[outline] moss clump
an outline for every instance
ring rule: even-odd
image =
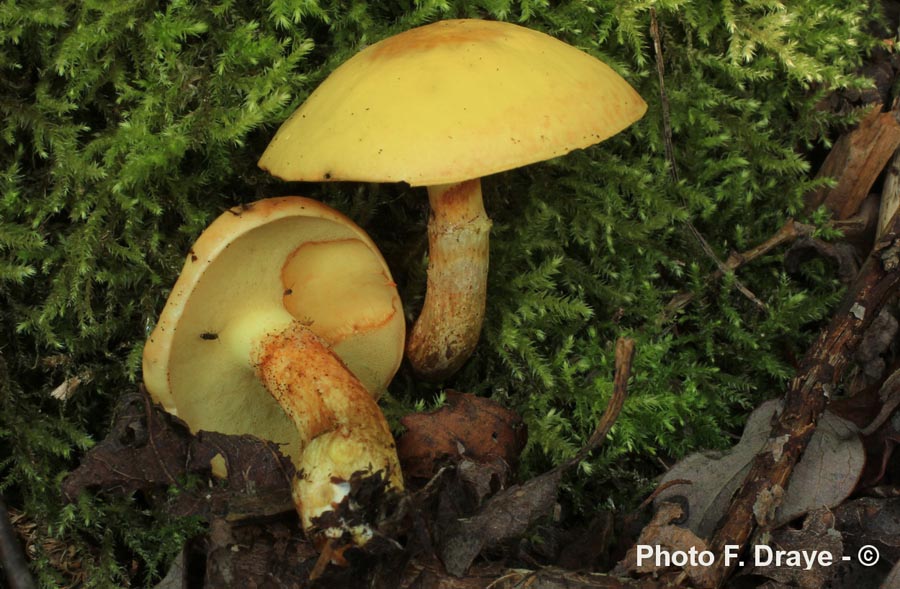
[[[632,397],[603,452],[585,465],[566,497],[576,507],[619,498],[651,471],[643,469],[653,455],[679,456],[700,446],[722,446],[748,406],[780,389],[791,373],[790,354],[799,354],[840,293],[831,271],[813,265],[801,276],[787,276],[776,253],[740,271],[740,277],[767,305],[761,311],[724,282],[706,280],[713,267],[683,225],[691,220],[720,255],[759,243],[800,208],[801,197],[812,185],[808,152],[824,144],[838,117],[815,106],[835,89],[866,85],[852,73],[875,41],[864,31],[873,8],[866,2],[811,0],[795,3],[676,1],[654,3],[662,28],[674,145],[681,180],[676,185],[668,175],[648,2],[467,0],[372,3],[304,0],[193,2],[28,0],[0,6],[0,351],[7,367],[0,376],[0,490],[37,522],[42,537],[61,538],[75,548],[93,587],[150,583],[195,524],[167,521],[133,500],[88,497],[63,508],[58,492],[60,478],[108,428],[113,399],[137,383],[141,347],[194,238],[226,206],[293,192],[323,199],[355,218],[383,247],[411,314],[420,305],[424,283],[424,200],[402,186],[280,184],[256,169],[255,161],[279,124],[332,69],[367,43],[435,19],[458,17],[502,18],[544,31],[606,60],[631,82],[651,105],[647,116],[633,128],[599,146],[553,161],[486,179],[484,188],[494,225],[487,325],[475,357],[448,386],[492,396],[524,413],[531,434],[524,469],[533,472],[572,455],[588,435],[611,392],[613,340],[626,332],[639,340]],[[437,392],[402,372],[392,388],[391,413],[395,416]],[[669,297],[685,289],[697,300],[673,321],[657,321]],[[63,583],[39,544],[34,567],[47,587]],[[65,404],[48,397],[51,389],[73,375],[85,381]]]

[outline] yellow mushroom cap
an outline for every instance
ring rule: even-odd
[[[401,33],[368,47],[340,66],[312,93],[304,104],[283,124],[261,158],[259,166],[284,180],[307,181],[340,180],[387,182],[404,181],[414,186],[456,183],[548,159],[600,142],[624,129],[644,115],[647,105],[630,85],[602,61],[543,33],[508,23],[478,20],[445,20]]]
[[[318,201],[300,197],[270,198],[229,210],[213,222],[196,241],[143,352],[143,380],[152,397],[168,411],[184,420],[193,431],[204,430],[233,434],[251,434],[283,444],[287,453],[293,454],[301,447],[296,426],[258,379],[250,360],[250,348],[261,338],[299,320],[329,344],[334,352],[375,398],[386,388],[402,361],[405,326],[400,300],[387,265],[369,236],[345,216]]]

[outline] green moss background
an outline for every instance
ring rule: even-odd
[[[764,241],[791,215],[800,215],[802,196],[813,184],[809,154],[826,148],[835,126],[854,116],[821,109],[822,99],[835,90],[869,85],[853,73],[877,41],[865,31],[877,7],[857,0],[640,1],[438,0],[372,2],[315,0],[220,1],[86,0],[3,0],[0,11],[0,492],[35,523],[39,539],[56,539],[72,547],[93,587],[151,584],[187,536],[197,530],[197,523],[169,521],[133,498],[83,496],[75,505],[61,505],[58,483],[88,448],[107,433],[115,398],[138,385],[141,350],[193,239],[225,208],[269,196],[297,193],[322,199],[353,217],[383,247],[411,319],[420,305],[424,287],[426,198],[405,186],[350,184],[283,184],[259,171],[254,164],[279,124],[332,69],[367,44],[417,25],[455,17],[503,19],[539,29],[600,57],[623,75],[650,104],[644,120],[600,146],[484,180],[487,209],[494,220],[487,323],[477,354],[447,386],[492,397],[524,414],[530,434],[521,472],[525,477],[571,456],[587,438],[611,393],[614,338],[631,333],[638,341],[631,397],[605,448],[568,480],[562,499],[571,514],[590,514],[599,504],[626,505],[660,470],[656,459],[673,460],[696,448],[725,446],[755,402],[779,393],[813,333],[841,295],[830,267],[812,262],[798,275],[785,274],[778,251],[739,271],[739,278],[768,305],[761,311],[734,289],[730,277],[715,283],[706,279],[714,267],[684,226],[691,220],[721,257]],[[664,153],[660,91],[649,28],[651,6],[659,13],[679,183],[672,182]],[[441,388],[417,382],[404,367],[392,386],[385,407],[392,421],[418,404],[431,404]],[[49,551],[38,544],[35,571],[46,587],[66,584]],[[671,295],[687,289],[697,299],[672,321],[659,320]],[[65,404],[49,397],[50,391],[73,375],[86,381]]]

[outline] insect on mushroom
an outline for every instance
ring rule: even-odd
[[[408,339],[407,354],[415,371],[424,378],[440,381],[455,372],[476,348],[485,312],[490,225],[482,200],[480,177],[556,157],[603,141],[640,119],[648,107],[631,86],[603,62],[546,34],[508,23],[466,19],[442,21],[416,28],[371,45],[337,68],[280,128],[259,161],[260,167],[280,178],[293,181],[339,181],[402,182],[427,187],[431,212],[428,223],[429,263],[425,303]]]
[[[400,300],[386,263],[367,234],[340,213],[316,201],[300,197],[271,198],[227,211],[211,224],[196,241],[143,352],[143,376],[147,390],[165,410],[183,419],[193,431],[206,430],[232,434],[250,434],[279,443],[298,469],[291,488],[304,530],[317,540],[327,538],[362,545],[372,533],[371,522],[362,521],[348,497],[352,481],[371,480],[387,489],[402,490],[403,482],[392,435],[375,399],[391,381],[402,359],[405,329]]]

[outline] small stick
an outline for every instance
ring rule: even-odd
[[[10,589],[34,589],[35,585],[28,569],[27,564],[12,526],[6,505],[1,495],[0,498],[0,567],[5,573]]]
[[[692,485],[693,481],[686,479],[675,479],[666,482],[658,486],[638,507],[636,511],[640,511],[648,506],[664,491],[674,486],[683,485]]]
[[[144,390],[142,397],[145,406],[145,410],[147,425],[147,430],[150,444],[156,458],[169,480],[170,484],[176,486],[180,489],[184,488],[173,475],[168,468],[165,461],[160,454],[154,437],[153,408],[149,397]]]
[[[635,350],[635,341],[630,338],[619,338],[616,343],[615,354],[615,369],[613,394],[602,416],[585,446],[569,461],[569,465],[575,464],[585,459],[591,451],[600,447],[617,419],[623,407],[628,394],[628,382],[631,372]]]
[[[673,136],[670,118],[670,109],[664,81],[664,65],[658,20],[656,14],[655,8],[651,7],[649,12],[651,20],[650,33],[653,40],[658,76],[663,124],[665,153],[673,183],[677,184],[679,179],[674,152]],[[691,234],[699,244],[704,253],[714,262],[721,273],[725,274],[728,270],[725,264],[721,261],[707,241],[690,220],[686,220],[685,224]],[[767,305],[739,280],[735,278],[735,287],[747,298],[761,309],[765,309]]]
[[[334,549],[335,539],[330,537],[326,542],[312,570],[309,575],[309,580],[314,581],[319,578],[323,574],[330,563],[335,551]]]
[[[653,40],[658,76],[663,124],[665,155],[670,167],[670,172],[673,182],[677,183],[679,178],[674,155],[673,135],[670,118],[670,107],[664,81],[664,65],[658,21],[655,8],[651,7],[650,12],[651,23],[650,28],[650,33]]]
[[[771,237],[764,242],[742,253],[732,253],[720,268],[710,275],[709,280],[713,281],[719,279],[727,272],[731,272],[752,261],[768,253],[772,250],[784,244],[792,242],[798,238],[812,235],[815,228],[810,225],[799,223],[789,218],[786,223]],[[683,308],[695,298],[695,293],[683,292],[674,296],[666,306],[663,316],[663,322]]]

